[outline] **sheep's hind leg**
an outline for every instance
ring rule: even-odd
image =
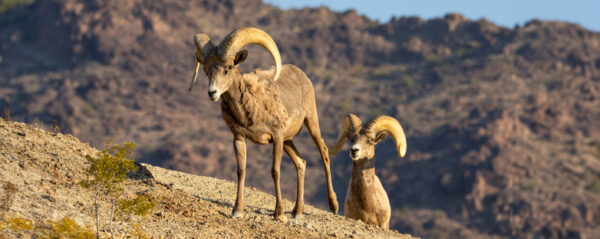
[[[320,152],[323,165],[326,176],[328,197],[330,211],[337,215],[338,208],[338,204],[336,195],[333,189],[330,170],[330,160],[327,149],[322,138],[318,121],[318,117],[316,115],[316,108],[314,111],[313,117],[307,117],[305,120],[305,124],[314,142],[317,146]]]
[[[300,155],[295,146],[291,140],[286,140],[284,144],[283,148],[287,155],[291,158],[295,165],[297,172],[297,194],[296,203],[294,208],[291,215],[295,218],[302,218],[304,207],[303,195],[304,193],[304,181],[306,162]]]
[[[283,140],[278,137],[273,140],[273,157],[272,176],[274,183],[276,194],[276,204],[273,216],[274,218],[282,221],[286,220],[284,213],[284,203],[282,197],[280,186],[280,169],[283,145]]]
[[[237,169],[238,182],[237,187],[237,193],[236,202],[232,212],[232,218],[244,217],[244,209],[245,207],[243,191],[244,187],[246,172],[246,138],[239,136],[234,136],[234,148],[236,156],[238,168]]]

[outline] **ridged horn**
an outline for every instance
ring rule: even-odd
[[[400,158],[403,158],[406,152],[407,148],[406,136],[399,122],[395,119],[389,116],[379,116],[367,123],[366,129],[370,130],[374,132],[387,131],[387,133],[391,135],[396,144],[396,145]]]
[[[208,56],[215,48],[211,41],[210,42],[210,37],[206,34],[196,34],[193,39],[194,39],[195,57],[195,68],[193,77],[192,81],[188,90],[191,91],[196,81],[199,68],[201,62],[203,64]]]
[[[276,67],[274,82],[278,79],[281,69],[281,59],[280,54],[276,45],[273,39],[265,32],[259,29],[255,28],[248,27],[246,28],[242,28],[232,32],[228,35],[225,38],[220,44],[218,48],[218,54],[221,60],[225,61],[230,57],[235,55],[240,49],[246,45],[251,44],[256,44],[261,46],[268,50],[273,57]]]
[[[356,115],[352,114],[348,114],[343,117],[342,123],[340,127],[340,132],[335,146],[327,145],[329,149],[329,154],[333,155],[338,153],[344,145],[345,140],[349,133],[354,134],[361,130],[362,122]]]

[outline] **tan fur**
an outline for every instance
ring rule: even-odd
[[[242,107],[248,116],[249,120],[260,122],[268,122],[279,128],[284,125],[288,118],[287,112],[280,99],[279,91],[269,88],[264,87],[266,75],[269,79],[273,76],[266,74],[251,73],[253,74],[243,74],[244,80],[240,82],[240,87]],[[259,80],[262,75],[263,84],[259,83]],[[251,124],[254,122],[248,122]],[[271,72],[274,73],[273,69]]]
[[[389,230],[389,223],[391,215],[391,207],[388,196],[379,179],[376,175],[374,166],[375,146],[377,143],[385,138],[387,134],[391,134],[399,149],[405,150],[398,155],[403,156],[406,149],[406,140],[402,129],[399,123],[394,119],[388,116],[380,116],[366,124],[366,127],[360,127],[362,123],[359,118],[352,114],[348,114],[343,118],[341,130],[336,145],[331,147],[335,148],[337,153],[342,147],[347,137],[351,141],[350,155],[353,161],[352,174],[346,195],[344,213],[347,217],[363,221],[367,223],[376,225]]]
[[[209,51],[199,53],[199,49],[207,49],[202,45],[195,43],[197,59],[203,66],[204,71],[209,78],[209,90],[214,87],[216,93],[208,92],[212,100],[221,100],[222,116],[234,136],[234,148],[238,165],[238,186],[236,203],[233,209],[233,217],[240,217],[244,215],[244,208],[243,191],[245,178],[246,152],[246,138],[257,144],[273,144],[273,165],[271,171],[275,186],[276,194],[276,203],[273,217],[280,219],[284,218],[283,211],[284,207],[280,189],[280,163],[283,150],[290,156],[296,167],[298,180],[296,205],[292,212],[293,216],[301,216],[304,208],[303,196],[306,161],[302,159],[291,139],[300,132],[303,124],[307,127],[310,135],[320,151],[327,183],[329,206],[331,211],[336,213],[338,208],[337,200],[331,181],[328,152],[321,136],[312,84],[306,75],[298,68],[292,65],[284,65],[275,69],[280,69],[280,74],[278,80],[274,81],[276,70],[261,71],[257,69],[254,73],[243,74],[238,70],[238,66],[245,58],[247,51],[242,50],[222,60],[218,53],[220,48],[213,48]],[[201,41],[202,44],[213,45],[208,41]],[[269,37],[265,42],[273,42]]]
[[[389,230],[389,223],[391,216],[391,206],[387,194],[375,173],[374,166],[374,159],[353,162],[352,175],[348,188],[345,203],[344,216],[363,221],[367,223],[376,225]]]

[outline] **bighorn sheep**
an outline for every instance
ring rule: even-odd
[[[330,150],[330,154],[336,154],[343,146],[347,137],[351,144],[350,155],[353,161],[352,174],[346,196],[344,213],[347,217],[360,220],[370,224],[375,224],[388,230],[391,213],[391,208],[387,194],[375,173],[374,164],[375,144],[384,139],[389,133],[395,141],[400,158],[404,157],[407,147],[405,135],[400,123],[393,118],[388,116],[379,116],[372,120],[363,129],[361,120],[353,114],[349,114],[344,117],[342,122],[339,136],[335,146],[329,146]]]
[[[307,76],[295,65],[281,65],[280,54],[274,41],[268,34],[258,28],[242,28],[230,33],[218,46],[214,46],[207,34],[195,34],[194,39],[196,63],[194,75],[189,89],[191,92],[201,63],[209,79],[208,94],[210,100],[217,101],[222,98],[221,104],[222,116],[233,135],[233,143],[238,165],[237,174],[238,178],[236,202],[231,217],[244,217],[244,205],[243,190],[246,173],[246,138],[257,144],[273,144],[273,156],[272,173],[276,194],[276,204],[273,216],[277,219],[284,220],[284,207],[280,189],[280,165],[283,150],[292,159],[297,171],[297,197],[295,207],[292,212],[293,217],[301,217],[304,207],[303,197],[304,189],[304,180],[306,161],[302,159],[292,141],[293,137],[299,133],[304,123],[319,150],[325,173],[327,183],[329,207],[332,212],[337,213],[338,204],[332,185],[330,173],[330,159],[320,131],[313,87]],[[266,71],[257,70],[253,73],[242,74],[237,67],[247,58],[248,51],[240,49],[247,44],[257,44],[269,51],[275,62],[275,69]]]

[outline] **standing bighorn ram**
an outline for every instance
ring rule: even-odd
[[[304,123],[319,150],[326,175],[329,207],[332,212],[337,213],[338,206],[336,196],[333,190],[330,173],[330,161],[326,147],[321,137],[313,87],[307,76],[295,65],[281,65],[281,58],[275,42],[268,34],[258,28],[242,28],[232,32],[216,47],[207,34],[195,34],[194,39],[196,63],[194,75],[189,90],[191,90],[196,80],[200,63],[209,79],[208,94],[210,100],[217,101],[222,98],[221,104],[222,116],[233,135],[233,143],[238,165],[237,174],[238,178],[236,202],[231,217],[244,217],[244,205],[243,190],[246,173],[246,138],[257,144],[273,144],[273,156],[272,175],[276,192],[276,204],[273,216],[277,219],[284,219],[284,208],[280,188],[280,165],[283,150],[292,159],[297,171],[297,200],[292,215],[296,217],[302,216],[304,205],[303,198],[306,161],[302,159],[292,141],[293,137],[298,134]],[[275,69],[266,71],[257,70],[253,73],[242,74],[237,67],[247,58],[248,50],[241,50],[246,44],[256,44],[262,46],[271,53],[275,62]]]
[[[387,194],[375,173],[374,164],[375,144],[384,139],[389,133],[395,141],[398,153],[401,158],[405,155],[407,147],[405,135],[400,123],[393,118],[388,116],[379,116],[372,120],[363,129],[361,120],[353,114],[349,114],[344,117],[342,122],[339,136],[335,146],[330,146],[330,154],[336,154],[343,146],[347,137],[351,144],[350,155],[353,161],[352,174],[346,196],[344,213],[347,217],[363,221],[370,224],[375,224],[388,230],[391,213],[391,208]]]

